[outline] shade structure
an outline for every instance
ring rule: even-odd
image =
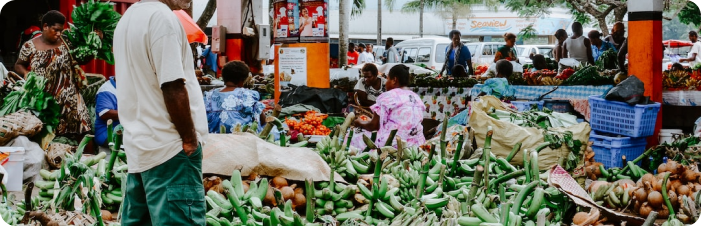
[[[665,40],[667,41],[663,41],[663,43],[666,47],[675,48],[691,46],[694,44],[689,41],[673,40]]]
[[[180,21],[185,30],[187,37],[189,43],[197,42],[201,43],[206,44],[208,43],[208,39],[206,35],[199,27],[193,19],[183,10],[174,10],[174,12]]]

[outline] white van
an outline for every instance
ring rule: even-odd
[[[399,52],[402,63],[417,64],[423,64],[434,70],[440,71],[445,63],[445,50],[451,43],[451,39],[444,37],[433,37],[431,38],[423,38],[407,40],[401,42],[395,45],[395,46]]]
[[[495,55],[499,48],[505,45],[505,42],[479,42],[475,43],[463,43],[469,50],[472,56],[472,60],[473,64],[490,64],[494,62]]]

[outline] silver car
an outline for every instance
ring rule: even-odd
[[[556,45],[520,45],[515,47],[518,55],[519,60],[521,64],[532,64],[532,60],[530,58],[531,55],[542,54],[545,58],[549,58],[554,59],[555,57],[553,51]]]

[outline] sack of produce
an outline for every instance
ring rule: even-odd
[[[644,83],[634,75],[632,75],[621,82],[613,88],[606,94],[605,98],[606,100],[615,101],[625,102],[632,106],[638,104],[648,104],[649,98],[645,98],[644,95],[645,90]]]
[[[588,141],[591,128],[588,123],[581,123],[567,127],[551,127],[547,131],[541,128],[531,127],[522,127],[510,122],[501,121],[492,117],[487,113],[490,108],[498,110],[506,110],[497,98],[490,96],[484,96],[476,103],[472,105],[473,113],[470,115],[469,124],[474,130],[474,138],[479,146],[483,146],[485,141],[486,134],[489,126],[491,126],[494,132],[492,139],[492,152],[498,157],[507,157],[517,143],[522,143],[521,151],[538,149],[546,140],[545,133],[560,134],[570,130],[573,136],[568,140]],[[573,158],[570,154],[571,150],[566,146],[569,146],[564,144],[554,150],[549,147],[545,147],[539,153],[539,170],[546,170],[556,164],[560,164],[564,169],[568,160],[577,161],[576,166],[571,166],[571,171],[583,164],[582,157],[577,157]],[[509,161],[515,165],[522,165],[523,159],[522,154],[517,154]],[[576,156],[579,156],[584,153],[585,143],[581,141],[580,153]],[[563,143],[568,139],[563,139],[559,141]]]

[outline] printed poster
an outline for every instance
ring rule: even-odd
[[[300,0],[299,30],[300,42],[318,42],[325,43],[329,41],[328,30],[328,0]]]
[[[307,85],[307,52],[305,47],[297,48],[282,48],[282,47],[278,49],[279,59],[278,63],[279,69],[279,75],[281,87],[291,84],[299,86],[302,85]]]
[[[299,13],[298,0],[273,0],[273,27],[275,28],[274,33],[274,42],[279,43],[297,43],[299,40]]]

